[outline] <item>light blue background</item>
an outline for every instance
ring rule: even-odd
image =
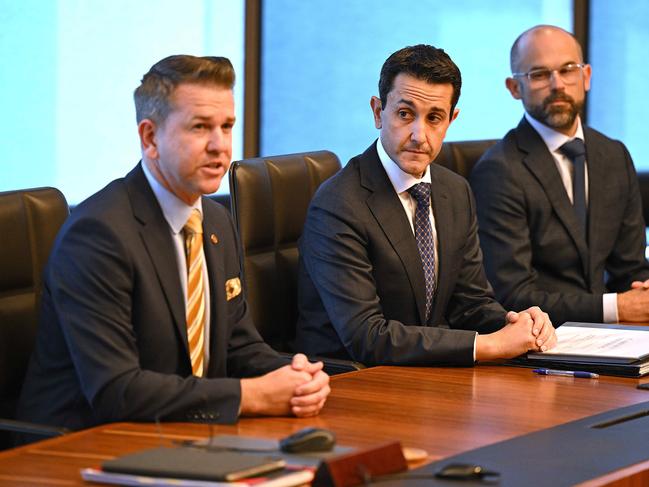
[[[0,108],[0,191],[46,185],[60,188],[71,203],[76,203],[127,172],[140,157],[132,95],[142,75],[159,59],[170,54],[223,55],[231,57],[238,75],[234,159],[242,158],[244,0],[141,0],[0,0]],[[569,29],[572,24],[572,0],[458,0],[451,2],[436,0],[265,0],[262,11],[261,155],[269,155],[320,149],[334,150],[344,162],[365,149],[376,136],[369,105],[370,96],[376,94],[380,67],[389,54],[406,45],[425,42],[444,48],[461,68],[464,80],[459,116],[448,131],[447,140],[500,138],[519,121],[523,108],[505,90],[510,45],[521,31],[538,23],[552,23]],[[637,0],[617,4],[604,0],[591,0],[591,61],[594,76],[588,104],[590,125],[626,142],[639,169],[649,170],[646,121],[649,71],[644,50],[649,43],[649,3]]]
[[[391,53],[407,45],[424,43],[443,48],[460,68],[463,78],[462,94],[458,106],[460,114],[447,133],[447,140],[500,138],[517,123],[522,115],[522,106],[506,91],[504,79],[509,75],[509,51],[512,43],[521,32],[539,23],[548,23],[572,29],[572,0],[525,1],[513,0],[456,0],[451,2],[436,0],[403,0],[398,2],[369,0],[340,1],[322,0],[268,0],[263,11],[263,53],[261,119],[261,153],[267,155],[327,148],[337,153],[343,163],[366,148],[379,135],[374,126],[369,104],[370,97],[378,94],[378,79],[382,64]]]
[[[132,94],[143,75],[155,62],[171,54],[220,55],[230,57],[239,76],[235,97],[239,122],[234,127],[234,158],[242,157],[243,77],[243,1],[215,0],[140,0],[0,0],[0,114],[0,191],[48,185],[61,189],[70,203],[77,203],[130,170],[141,157]]]

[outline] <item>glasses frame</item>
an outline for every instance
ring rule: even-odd
[[[542,68],[535,68],[525,72],[520,72],[512,73],[512,77],[526,77],[529,83],[539,86],[546,86],[550,84],[553,76],[558,76],[565,84],[576,84],[577,81],[573,82],[568,81],[561,75],[560,71],[569,67],[577,67],[583,77],[584,69],[588,64],[583,63],[568,63],[556,69]],[[546,81],[539,80],[532,80],[531,73],[546,71],[551,74]]]

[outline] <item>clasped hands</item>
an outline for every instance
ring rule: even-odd
[[[649,280],[644,281],[633,281],[631,284],[631,289],[625,292],[618,293],[617,300],[618,320],[622,322],[649,322],[649,288]]]
[[[512,358],[532,350],[537,351],[545,351],[555,346],[557,341],[555,330],[547,314],[536,306],[520,312],[507,312],[505,325],[499,330],[489,334],[477,336],[476,341],[475,358],[479,361],[508,358]]]
[[[540,351],[544,351],[548,350],[556,345],[557,341],[555,329],[547,313],[543,312],[538,306],[533,306],[524,311],[520,312],[509,311],[506,316],[507,325],[514,325],[526,327],[534,338],[530,350]]]
[[[292,414],[298,417],[308,417],[317,415],[322,408],[330,392],[329,377],[323,370],[323,362],[310,363],[304,354],[296,354],[293,358],[291,364],[279,368],[260,377],[241,380],[241,415],[285,415]]]

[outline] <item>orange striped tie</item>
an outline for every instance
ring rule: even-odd
[[[203,237],[202,225],[200,212],[195,208],[184,227],[188,274],[187,285],[187,298],[186,315],[189,350],[193,374],[199,377],[203,375],[204,351],[204,336],[205,302],[203,277],[204,255],[202,251]]]

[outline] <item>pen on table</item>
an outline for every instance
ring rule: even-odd
[[[533,372],[537,374],[544,375],[567,376],[579,378],[598,378],[599,374],[595,373],[580,371],[554,370],[554,369],[541,368],[539,369],[534,369]]]

